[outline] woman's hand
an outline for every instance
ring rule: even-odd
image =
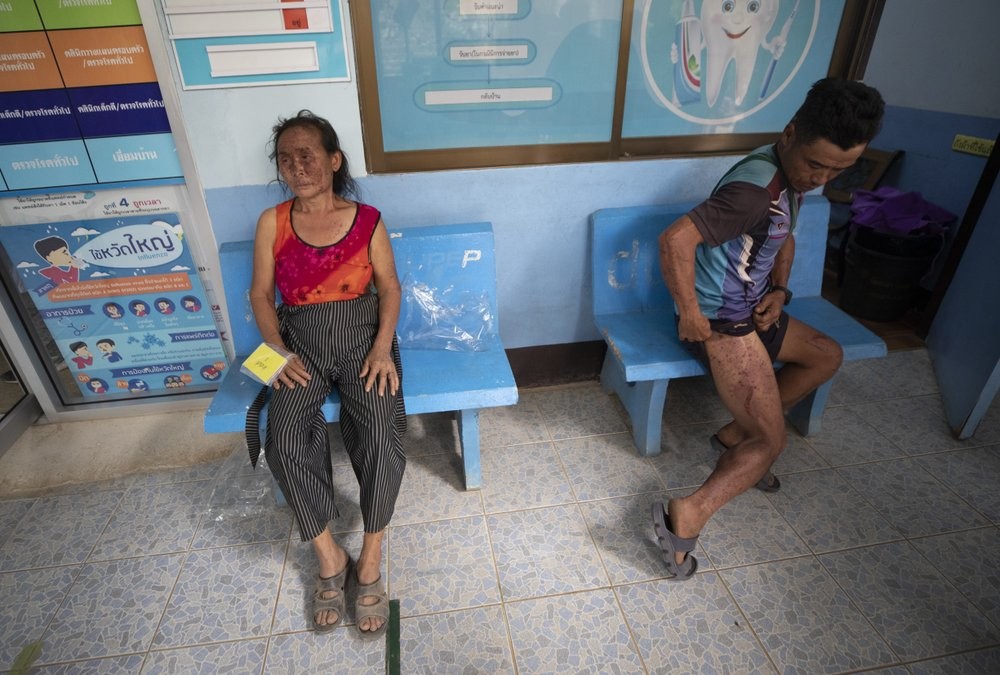
[[[277,390],[283,386],[290,389],[294,388],[296,384],[306,386],[311,377],[311,375],[302,361],[297,355],[292,354],[276,380],[272,384],[273,388]]]
[[[372,349],[364,360],[359,376],[365,380],[365,392],[371,391],[372,387],[377,384],[377,392],[380,396],[385,394],[387,390],[389,394],[394,396],[397,392],[399,387],[399,380],[394,362],[389,352]]]

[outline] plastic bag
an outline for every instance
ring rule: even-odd
[[[397,329],[400,345],[415,349],[442,349],[456,351],[486,351],[498,340],[495,329],[495,319],[491,306],[489,295],[485,292],[457,291],[452,287],[442,289],[432,288],[425,284],[404,279],[401,311]]]

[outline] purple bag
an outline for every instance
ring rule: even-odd
[[[851,208],[851,226],[853,231],[860,225],[880,232],[899,235],[938,235],[948,230],[957,217],[951,212],[923,199],[919,192],[904,192],[892,187],[885,186],[874,191],[856,190]]]

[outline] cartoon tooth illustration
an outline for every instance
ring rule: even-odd
[[[683,0],[682,16],[676,27],[676,41],[671,47],[671,60],[674,65],[674,101],[682,105],[700,100],[701,80],[701,33],[695,13],[693,0]]]
[[[776,20],[779,0],[705,0],[702,5],[700,21],[706,53],[703,66],[705,95],[708,106],[713,107],[717,101],[724,76],[731,60],[735,70],[735,82],[734,101],[736,105],[741,105],[746,96],[754,69],[759,48],[763,47],[773,53],[779,46],[767,42],[767,35]],[[780,48],[784,47],[783,40]]]

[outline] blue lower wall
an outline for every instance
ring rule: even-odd
[[[390,228],[476,221],[491,221],[495,231],[500,327],[503,343],[509,348],[600,340],[591,320],[588,217],[591,212],[606,207],[695,201],[707,195],[724,171],[734,162],[734,156],[702,159],[649,160],[364,176],[359,180],[363,200],[378,207]],[[207,189],[206,196],[217,243],[252,238],[257,217],[263,209],[285,198],[277,185]]]

